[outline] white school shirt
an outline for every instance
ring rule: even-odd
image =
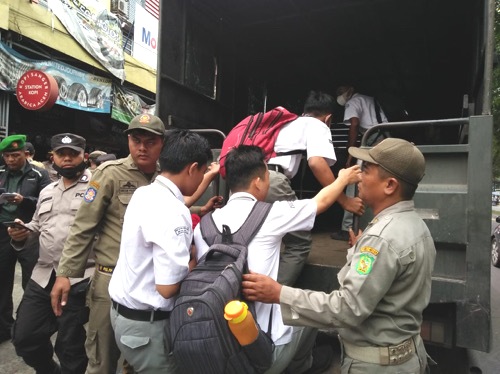
[[[311,230],[314,224],[318,205],[312,200],[296,200],[294,201],[282,201],[274,202],[272,207],[260,230],[248,246],[248,266],[251,271],[266,275],[276,280],[278,272],[281,240],[286,233],[301,230]],[[249,193],[237,192],[230,197],[226,206],[213,212],[213,218],[219,231],[222,232],[222,225],[226,224],[234,234],[243,224],[256,202],[255,197]],[[267,304],[255,302],[256,319],[262,330],[267,332],[271,308],[273,313],[271,337],[276,345],[281,345],[289,343],[292,337],[292,326],[284,326],[279,304]],[[195,228],[194,237],[198,259],[209,249],[201,234],[200,225]]]
[[[189,253],[192,240],[192,222],[189,210],[184,204],[184,199],[182,194],[175,184],[163,176],[158,176],[151,185],[138,188],[134,193],[127,208],[124,218],[119,257],[109,285],[109,292],[111,299],[131,309],[144,310],[172,310],[174,303],[174,298],[166,299],[156,290],[156,284],[163,285],[173,285],[184,279],[188,272]]]
[[[378,124],[376,115],[374,98],[361,94],[355,93],[347,102],[345,106],[344,121],[348,121],[354,117],[359,118],[360,123],[360,127],[359,131],[362,133],[373,126]],[[386,122],[388,121],[386,116],[382,109],[380,109],[380,113],[382,122]],[[350,126],[350,122],[346,122],[347,125]]]
[[[303,116],[287,124],[281,128],[276,140],[274,148],[275,152],[286,152],[296,150],[305,150],[307,159],[318,156],[325,158],[329,166],[333,166],[337,160],[333,145],[330,128],[323,122],[313,117]],[[302,154],[294,155],[278,156],[270,159],[267,163],[271,164],[280,165],[284,170],[284,174],[291,179],[297,174],[302,156]]]

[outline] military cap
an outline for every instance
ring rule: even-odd
[[[116,156],[113,154],[103,154],[105,155],[100,155],[95,161],[98,166],[104,162],[114,160],[116,160]]]
[[[24,150],[26,141],[26,135],[22,135],[20,134],[18,135],[11,135],[3,139],[0,143],[0,152],[12,152],[22,150]]]
[[[51,146],[53,151],[56,151],[62,148],[69,148],[78,151],[84,151],[86,144],[86,139],[78,135],[70,133],[62,133],[54,135],[51,139]]]
[[[123,132],[127,133],[133,130],[143,130],[148,131],[157,135],[163,136],[165,133],[165,126],[162,120],[158,117],[151,114],[145,113],[135,116],[131,121],[128,128]]]
[[[107,153],[103,151],[97,150],[95,150],[89,154],[88,158],[94,161],[100,156],[102,155],[106,155]]]
[[[348,151],[350,155],[358,159],[378,165],[393,175],[412,185],[418,185],[425,173],[425,158],[418,148],[414,144],[402,139],[394,138],[387,138],[382,141],[371,149],[363,148],[350,147]]]
[[[35,153],[35,149],[32,143],[30,142],[26,142],[25,145],[25,149],[30,155],[34,155]]]

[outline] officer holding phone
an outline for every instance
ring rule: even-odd
[[[17,313],[17,318],[13,331],[12,341],[19,356],[38,373],[55,373],[84,374],[88,361],[84,346],[86,335],[84,325],[88,319],[88,309],[85,305],[87,287],[95,266],[92,256],[87,263],[83,277],[70,279],[71,287],[69,294],[70,307],[65,308],[61,316],[56,317],[51,308],[50,292],[55,281],[63,246],[89,183],[91,175],[84,161],[85,139],[75,134],[64,133],[55,135],[51,139],[55,168],[61,176],[59,180],[50,184],[41,191],[36,210],[32,220],[25,225],[19,218],[13,223],[7,222],[11,227],[7,230],[12,239],[12,246],[17,250],[21,250],[32,243],[39,243],[39,257],[25,291]],[[52,359],[54,350],[50,338],[57,331],[55,351],[61,367]]]
[[[5,164],[0,167],[0,188],[12,195],[6,195],[4,200],[0,204],[0,222],[14,221],[17,217],[26,222],[30,221],[35,210],[40,191],[51,182],[47,172],[31,164],[26,160],[25,147],[26,135],[12,135],[7,137],[0,142],[0,150]],[[0,225],[0,343],[11,338],[11,329],[14,321],[13,314],[13,304],[12,295],[16,262],[20,263],[22,271],[22,286],[25,288],[38,257],[38,245],[27,247],[20,251],[14,250],[10,243],[10,238],[4,225]]]

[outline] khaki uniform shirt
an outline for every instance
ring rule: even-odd
[[[58,276],[79,277],[83,275],[85,267],[95,235],[98,234],[94,248],[96,263],[100,265],[112,267],[116,265],[119,253],[120,243],[124,214],[133,193],[138,187],[148,185],[151,181],[146,175],[139,170],[130,155],[126,158],[107,162],[101,165],[94,171],[88,188],[85,193],[68,238],[65,244],[57,273]]]
[[[81,203],[91,177],[91,173],[85,170],[81,177],[66,189],[62,178],[57,182],[52,183],[42,190],[39,196],[37,207],[34,215],[32,221],[26,225],[34,231],[23,244],[12,241],[12,245],[15,249],[20,250],[30,245],[35,241],[39,241],[39,258],[33,270],[31,278],[42,287],[46,287],[50,280],[52,271],[57,270],[64,243],[68,235],[70,227],[74,220],[77,211]],[[71,278],[71,284],[77,283],[85,278],[89,278],[93,273],[95,266],[93,259],[90,259],[87,263],[84,278]]]
[[[397,344],[419,333],[422,320],[422,311],[428,304],[431,292],[431,277],[436,253],[434,243],[427,226],[415,211],[413,201],[401,201],[379,213],[370,223],[354,247],[350,249],[347,258],[347,263],[338,274],[340,289],[329,294],[286,287],[282,288],[280,299],[284,323],[295,325],[306,325],[316,327],[338,327],[340,335],[344,340],[359,346],[385,346]]]

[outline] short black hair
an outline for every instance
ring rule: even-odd
[[[185,167],[192,163],[197,162],[199,168],[208,163],[213,158],[209,143],[205,138],[194,132],[187,130],[175,129],[167,132],[165,139],[165,143],[159,158],[160,170],[176,174],[180,173]]]
[[[265,162],[265,156],[263,151],[259,146],[241,145],[232,149],[228,153],[225,160],[226,178],[226,182],[230,190],[234,192],[248,188],[251,182],[255,177],[259,177],[263,178],[267,169]]]
[[[326,93],[319,91],[310,91],[305,101],[303,113],[316,117],[332,114],[334,112],[335,104],[335,99],[330,95]]]
[[[377,165],[378,167],[379,173],[379,177],[382,179],[386,179],[391,177],[397,179],[399,183],[400,187],[400,197],[404,200],[412,200],[417,189],[418,185],[414,185],[407,182],[396,176],[385,169],[379,165]]]

